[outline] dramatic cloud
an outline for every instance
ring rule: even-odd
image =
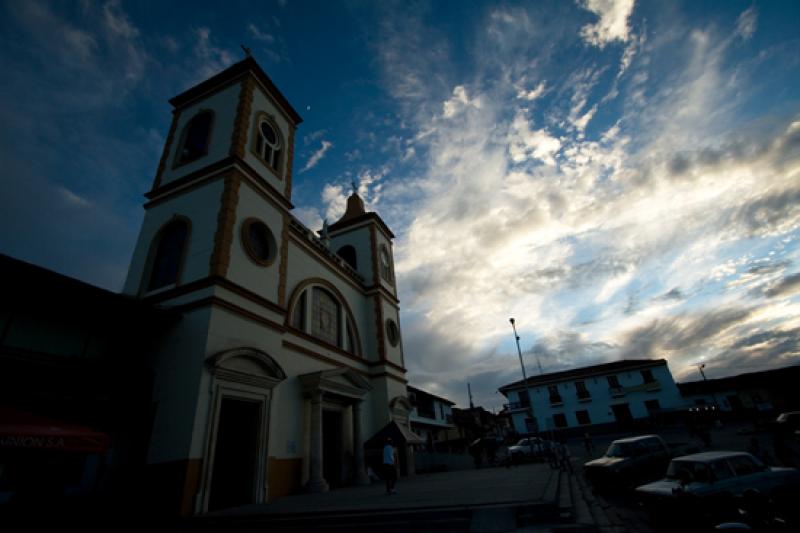
[[[322,140],[320,148],[311,155],[306,164],[301,170],[301,172],[305,172],[309,170],[314,168],[322,159],[333,145],[330,141]]]
[[[634,6],[634,0],[583,0],[578,3],[585,9],[600,17],[596,23],[587,25],[581,28],[581,35],[587,43],[602,48],[610,42],[617,40],[624,42],[628,40],[630,30],[628,21]]]

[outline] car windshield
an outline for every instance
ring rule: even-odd
[[[666,479],[690,482],[694,481],[699,482],[709,482],[710,476],[708,465],[702,462],[690,461],[672,461],[669,465],[666,475]]]
[[[613,442],[609,447],[606,453],[606,456],[611,457],[629,457],[631,454],[631,445],[627,443],[623,443]]]

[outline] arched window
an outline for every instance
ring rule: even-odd
[[[350,245],[345,245],[340,248],[337,253],[341,258],[355,270],[357,269],[356,251],[354,247]]]
[[[393,276],[393,272],[391,262],[391,257],[387,247],[381,243],[379,250],[379,260],[381,276],[389,283],[393,283],[394,279]]]
[[[255,151],[259,158],[271,168],[280,176],[280,167],[283,150],[283,145],[278,127],[269,118],[265,113],[259,116],[255,136]]]
[[[213,118],[213,111],[206,110],[201,112],[193,117],[186,125],[182,134],[179,149],[177,153],[176,166],[191,162],[207,154],[209,149],[211,129]]]
[[[188,234],[188,222],[184,219],[178,218],[170,222],[159,231],[155,243],[155,251],[151,265],[149,281],[147,287],[148,291],[154,290],[177,283]]]
[[[341,301],[341,297],[335,289],[330,290],[315,283],[311,286],[302,290],[294,300],[291,313],[291,326],[326,343],[337,347],[355,355],[360,355],[359,340],[351,312]]]

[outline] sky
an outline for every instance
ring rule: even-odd
[[[591,0],[540,2],[373,1],[169,2],[25,0],[0,3],[0,141],[0,252],[115,291],[121,290],[143,216],[144,194],[151,186],[172,115],[167,99],[243,58],[243,43],[304,119],[296,138],[293,187],[294,214],[313,230],[341,217],[353,180],[368,206],[392,228],[406,363],[411,384],[467,406],[467,382],[478,404],[497,409],[505,401],[496,388],[522,378],[510,317],[515,318],[528,374],[627,358],[666,358],[677,381],[698,380],[697,363],[712,378],[800,363],[800,6],[799,2]]]

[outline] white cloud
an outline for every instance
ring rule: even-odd
[[[533,101],[539,98],[544,94],[545,90],[545,82],[543,81],[538,84],[535,88],[528,91],[523,89],[519,89],[517,93],[517,98],[529,101]]]
[[[635,0],[580,0],[578,5],[600,17],[596,23],[586,25],[581,28],[581,37],[589,44],[602,48],[607,44],[617,40],[624,42],[628,41],[630,30],[628,20],[633,10]]]
[[[217,46],[212,41],[210,28],[205,27],[200,27],[194,30],[194,32],[196,38],[194,51],[197,58],[201,63],[198,79],[203,79],[215,75],[229,66],[234,62],[234,57],[232,53],[225,49]]]
[[[750,39],[755,32],[757,27],[758,14],[755,6],[752,6],[741,13],[737,20],[737,25],[736,32],[742,39],[746,40]]]
[[[532,158],[537,159],[551,166],[556,164],[555,157],[561,148],[561,141],[548,133],[545,129],[532,129],[522,110],[517,112],[510,129],[508,138],[509,142],[508,148],[511,160],[515,163],[521,163]]]
[[[314,168],[322,159],[333,145],[330,141],[322,140],[320,148],[315,152],[312,155],[309,159],[306,164],[301,170],[301,172],[305,172],[309,170]]]
[[[275,37],[269,33],[263,32],[256,26],[252,23],[249,23],[247,27],[249,34],[255,39],[263,42],[267,44],[273,44],[275,41]]]

